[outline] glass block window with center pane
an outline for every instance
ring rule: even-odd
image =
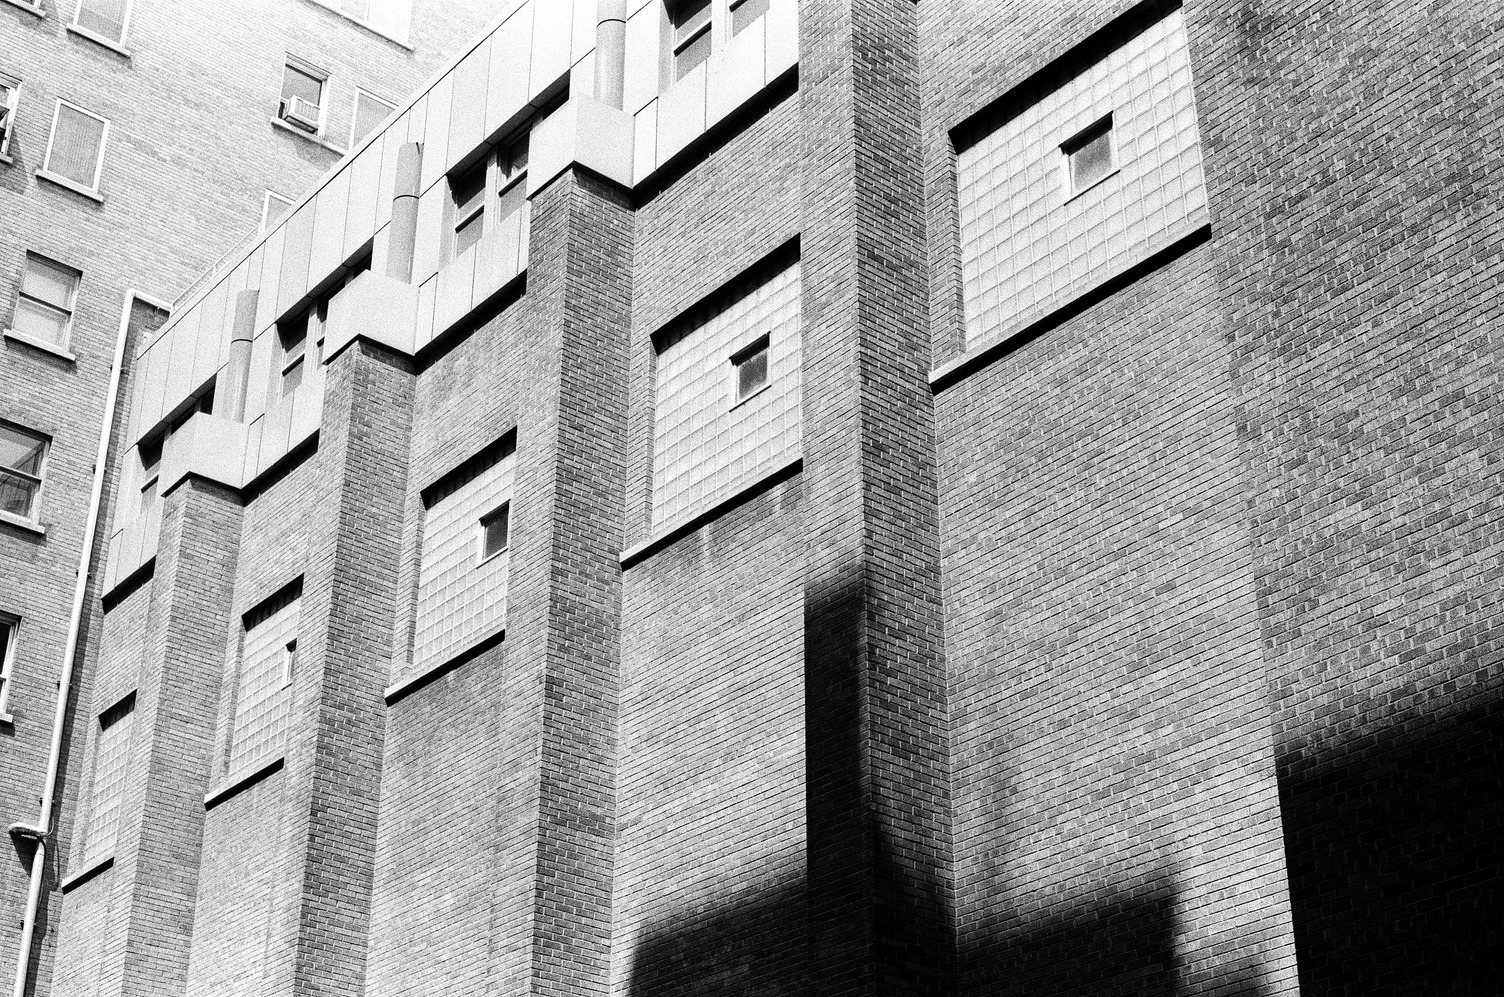
[[[13,331],[61,349],[66,349],[69,340],[76,297],[81,277],[81,272],[33,253],[27,253],[19,287],[12,323]]]
[[[1067,160],[1068,182],[1068,193],[1073,196],[1087,189],[1109,176],[1115,168],[1111,114],[1062,145],[1062,151]]]
[[[0,423],[0,512],[29,521],[35,519],[37,500],[43,481],[45,459],[49,442],[47,437],[8,423]]]
[[[291,686],[296,671],[301,589],[300,584],[283,591],[245,616],[241,663],[236,690],[235,717],[230,752],[231,774],[253,770],[281,756],[284,747]]]
[[[90,796],[90,808],[84,835],[84,862],[91,863],[110,855],[114,850],[134,728],[134,697],[100,715]]]

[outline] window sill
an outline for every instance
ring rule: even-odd
[[[771,469],[715,505],[676,524],[670,524],[648,540],[622,552],[619,559],[622,571],[626,570],[775,486],[802,471],[802,456],[797,456]]]
[[[76,193],[102,204],[104,200],[104,196],[94,189],[86,187],[67,178],[43,169],[38,169],[35,175],[39,178]]]
[[[47,353],[71,363],[76,363],[77,359],[75,355],[53,344],[47,342],[7,328],[0,331],[0,336],[7,340],[23,344],[28,347]]]
[[[91,862],[78,871],[71,874],[59,883],[58,887],[59,891],[65,894],[109,869],[113,866],[115,859],[112,854]]]
[[[0,163],[8,166],[14,164],[14,157],[8,153],[0,152]]]
[[[0,511],[0,524],[5,524],[40,537],[46,537],[46,529],[32,520],[22,518],[11,513]]]
[[[223,785],[204,796],[204,810],[212,809],[226,800],[240,793],[282,769],[285,763],[285,758],[281,755],[257,768],[242,772]]]
[[[32,15],[40,19],[45,18],[46,13],[39,5],[35,5],[23,2],[23,0],[3,0],[3,2]]]
[[[0,712],[0,725],[3,725],[13,727],[14,725],[15,719],[13,714],[6,712]]]
[[[734,400],[731,406],[732,411],[753,401],[760,395],[769,390],[772,386],[771,379],[744,397]]]
[[[442,660],[414,676],[385,689],[383,695],[385,703],[390,706],[472,660],[505,640],[505,627],[468,645],[450,657]]]
[[[1070,192],[1063,203],[1068,204],[1082,197],[1114,177],[1120,173],[1120,167],[1114,167],[1113,169],[1088,185],[1074,192]]]
[[[65,27],[68,32],[105,48],[127,59],[131,59],[131,52],[120,44],[76,24],[69,24]]]
[[[341,156],[345,154],[345,150],[326,141],[318,133],[310,133],[289,124],[276,116],[270,119],[272,126]]]

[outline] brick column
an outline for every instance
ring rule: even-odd
[[[320,546],[307,553],[299,634],[299,667],[294,679],[286,760],[287,842],[281,880],[293,893],[284,898],[272,948],[269,993],[355,995],[363,993],[385,718],[382,695],[392,655],[397,577],[406,483],[414,379],[410,361],[384,347],[359,338],[328,362],[317,460],[322,498],[313,535]]]
[[[135,694],[134,745],[122,800],[112,868],[78,890],[107,890],[111,924],[69,926],[70,906],[65,902],[61,937],[85,940],[92,930],[109,932],[98,972],[74,973],[79,980],[93,980],[90,992],[99,994],[178,995],[184,994],[200,866],[204,796],[207,786],[243,510],[238,496],[222,486],[190,477],[163,498],[160,538],[147,619],[147,631]],[[96,703],[89,721],[113,703]],[[87,807],[87,785],[81,791]],[[60,952],[59,965],[69,958]]]
[[[619,555],[623,545],[625,450],[633,220],[625,190],[575,166],[537,194],[533,202],[527,297],[540,347],[531,351],[536,402],[519,417],[508,626],[508,669],[523,677],[524,695],[507,717],[537,735],[537,769],[530,781],[509,791],[505,818],[521,839],[506,865],[532,867],[498,884],[494,950],[507,953],[492,967],[498,993],[601,994],[608,988],[615,800],[615,767],[620,597]]]
[[[916,11],[912,0],[802,0],[800,98],[803,115],[803,418],[809,537],[805,584],[809,910],[814,992],[833,995],[936,994],[948,989],[953,947],[949,913],[949,771],[939,563],[933,404],[925,369],[930,350],[926,299]]]

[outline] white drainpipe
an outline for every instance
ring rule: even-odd
[[[13,997],[25,997],[48,843],[53,831],[52,814],[77,646],[89,578],[89,568],[96,539],[102,494],[115,418],[116,405],[133,302],[139,300],[165,311],[171,307],[130,289],[125,296],[105,406],[104,419],[97,451],[92,488],[58,690],[49,756],[37,823],[33,826],[18,824],[9,829],[13,837],[33,840],[36,846],[31,865],[27,903],[23,919]]]

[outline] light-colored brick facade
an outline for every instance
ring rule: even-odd
[[[107,520],[93,658],[71,733],[71,766],[107,772],[109,813],[75,782],[68,813],[115,827],[108,856],[76,840],[50,897],[51,990],[64,994],[678,995],[1319,994],[1488,991],[1500,969],[1499,529],[1498,248],[1491,200],[1501,91],[1486,13],[1460,3],[1404,7],[1108,0],[1090,3],[708,0],[709,54],[689,68],[679,25],[699,10],[658,0],[524,0],[508,7],[276,222],[209,272],[140,350],[115,463],[133,478]],[[302,314],[329,302],[295,391],[280,390]],[[101,724],[128,702],[134,728],[123,765]],[[526,140],[525,211],[506,191]],[[478,204],[485,222],[472,247],[458,236]],[[158,465],[156,504],[135,496]]]

